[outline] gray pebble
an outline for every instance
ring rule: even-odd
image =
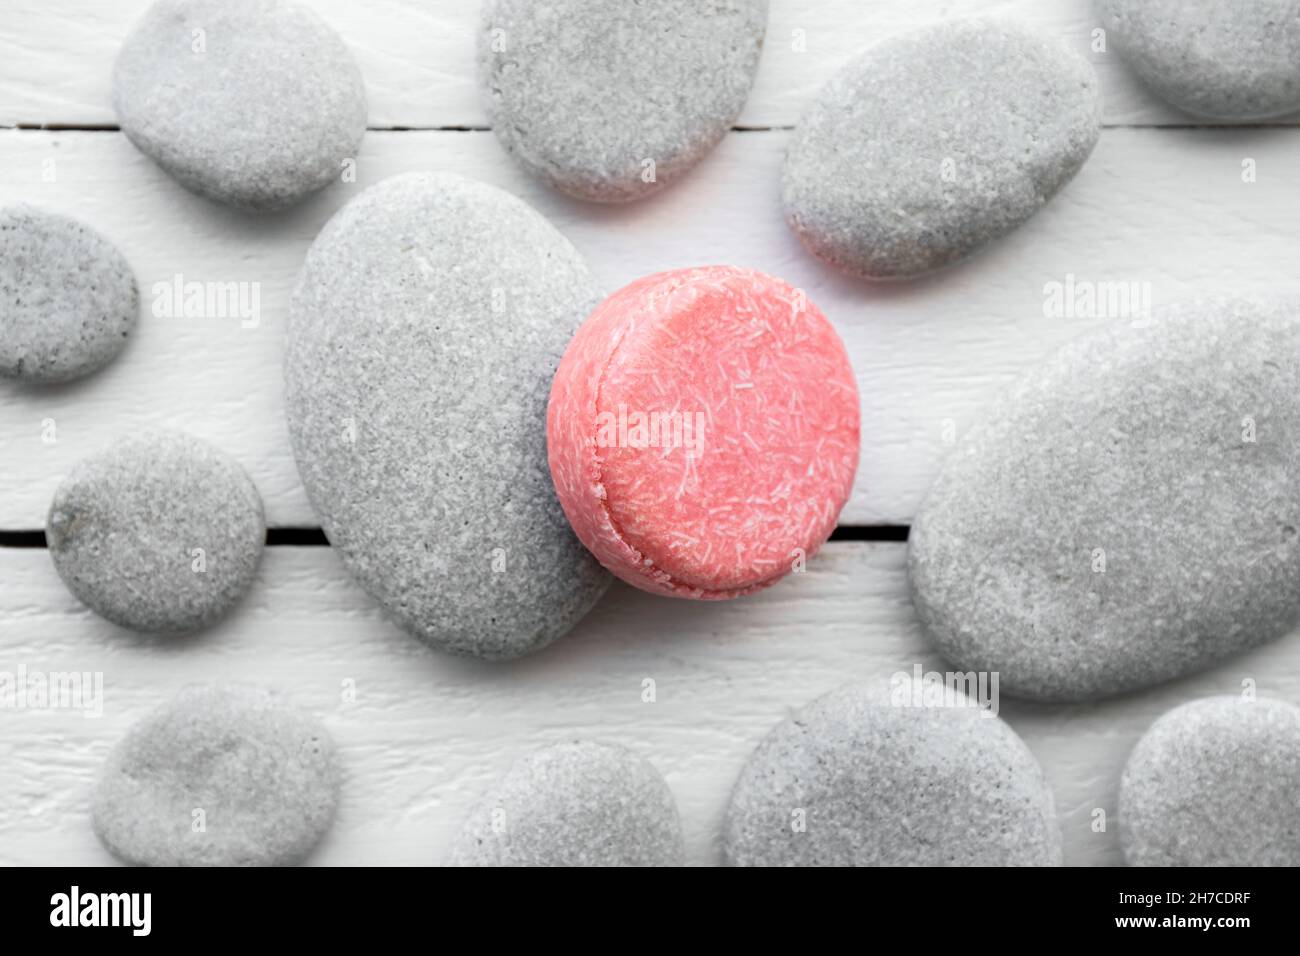
[[[755,76],[767,22],[768,0],[657,0],[653,3],[632,3],[625,0],[487,0],[479,37],[479,76],[486,108],[499,141],[530,174],[573,197],[600,202],[624,202],[650,195],[682,176],[720,141],[741,112]]]
[[[293,298],[286,363],[287,413],[300,475],[327,535],[354,577],[407,630],[439,649],[486,658],[509,658],[535,650],[567,632],[603,594],[610,577],[578,542],[559,505],[547,464],[546,411],[551,379],[570,337],[601,296],[577,251],[535,211],[500,189],[446,174],[408,174],[384,180],[344,207],[327,225],[310,249]]]
[[[1122,774],[1119,802],[1121,844],[1129,866],[1300,866],[1300,709],[1286,702],[1264,699],[1251,700],[1227,696],[1192,701],[1163,714],[1138,742]]]
[[[794,132],[784,165],[783,188],[786,218],[809,252],[850,273],[869,279],[909,278],[950,265],[1023,224],[1077,173],[1099,137],[1101,111],[1097,80],[1089,64],[1054,41],[997,20],[953,20],[885,39],[853,60],[829,81]]]
[[[1201,668],[1290,631],[1300,612],[1300,325],[1297,302],[1241,300],[1182,304],[1148,319],[1122,323],[1075,340],[1021,380],[950,455],[910,530],[910,575],[916,609],[942,654],[961,670],[998,671],[1006,693],[1049,701],[1085,700],[1154,684]]]
[[[196,684],[183,687],[174,697],[131,729],[108,756],[95,789],[93,808],[94,829],[106,848],[127,863],[152,866],[277,866],[298,864],[311,852],[331,825],[339,801],[340,773],[333,741],[321,724],[287,705],[277,694],[258,687],[238,684]]]
[[[365,87],[359,70],[341,38],[310,9],[290,0],[158,0],[142,17],[123,44],[113,70],[113,101],[124,133],[143,152],[189,189],[218,201],[250,210],[274,210],[288,205],[342,177],[345,160],[354,160],[367,123]]]
[[[746,764],[733,790],[724,828],[724,850],[727,864],[745,866],[1044,866],[1061,864],[1061,847],[1052,794],[1032,753],[1004,721],[975,706],[913,707],[892,705],[887,694],[856,684],[826,694],[781,723],[764,738]]]
[[[1221,120],[1258,120],[1280,116],[1300,109],[1300,2],[1289,0],[1094,0],[1095,10],[1109,42],[1136,74],[1159,95],[1184,111]]]
[[[73,380],[103,367],[121,351],[135,325],[139,311],[139,295],[132,269],[113,243],[77,220],[20,204],[0,208],[0,375],[31,383],[52,384]]]
[[[541,748],[517,762],[472,811],[453,847],[450,866],[680,866],[684,861],[683,839],[675,800],[665,781],[652,765],[623,748],[580,741]]]
[[[143,633],[183,633],[206,627],[224,615],[251,586],[262,554],[265,532],[262,502],[255,487],[240,465],[218,448],[185,434],[163,431],[149,431],[119,441],[79,462],[57,489],[47,519],[46,535],[50,554],[63,581],[78,599],[112,622]]]

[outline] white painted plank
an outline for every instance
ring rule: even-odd
[[[1084,320],[1043,318],[1044,285],[1073,274],[1085,282],[1146,281],[1156,304],[1200,293],[1294,289],[1300,215],[1300,182],[1294,175],[1296,130],[1122,130],[1109,130],[1074,183],[1025,227],[968,263],[925,282],[875,287],[839,276],[805,254],[782,221],[778,182],[786,132],[734,133],[690,177],[652,201],[621,208],[592,207],[565,199],[535,184],[506,160],[490,132],[371,133],[362,151],[357,184],[340,184],[282,217],[253,218],[208,203],[179,188],[116,133],[0,133],[0,202],[21,198],[79,214],[119,243],[136,270],[147,305],[137,339],[110,368],[69,388],[28,391],[0,381],[0,529],[40,528],[53,488],[73,461],[122,432],[158,424],[187,428],[227,448],[251,469],[274,526],[315,525],[293,467],[282,411],[283,320],[292,283],[310,241],[331,213],[364,186],[401,171],[436,168],[471,175],[507,189],[537,206],[585,253],[608,290],[658,269],[721,262],[757,267],[799,285],[836,323],[850,350],[862,393],[863,439],[859,480],[843,523],[908,523],[946,453],[947,422],[958,435],[996,390],[1056,345],[1088,327]],[[152,285],[179,274],[190,280],[260,282],[262,322],[253,330],[230,319],[171,319],[148,314]],[[1243,184],[1240,165],[1248,157],[1257,162],[1258,182]],[[57,442],[42,442],[45,420],[55,422]]]
[[[549,742],[578,736],[623,743],[651,760],[664,773],[680,803],[691,864],[718,863],[720,826],[731,785],[754,745],[784,714],[848,680],[881,681],[915,666],[942,669],[918,632],[906,595],[902,546],[834,543],[802,574],[761,595],[719,605],[661,599],[618,585],[575,632],[538,655],[507,665],[474,664],[429,651],[387,623],[345,576],[334,554],[326,548],[269,548],[257,588],[226,622],[193,640],[158,644],[121,631],[79,607],[61,585],[44,551],[0,550],[0,670],[103,672],[103,716],[95,720],[76,712],[0,710],[0,760],[6,783],[0,801],[0,864],[99,864],[111,862],[90,831],[87,806],[97,767],[124,730],[184,682],[211,679],[247,680],[277,686],[324,721],[339,743],[346,771],[343,806],[336,826],[312,862],[322,864],[424,864],[440,862],[471,803],[518,755]],[[1062,707],[1028,706],[1002,698],[1001,711],[1042,763],[1056,796],[1068,864],[1103,865],[1119,863],[1115,811],[1118,774],[1137,736],[1164,710],[1195,697],[1238,692],[1244,677],[1258,680],[1260,693],[1300,702],[1300,638],[1293,636],[1204,675],[1105,703]],[[1093,809],[1107,810],[1107,832],[1092,832]],[[642,680],[656,681],[656,702],[642,702]],[[342,703],[343,680],[355,680],[356,703]]]
[[[755,87],[739,123],[752,126],[793,125],[821,85],[858,50],[891,34],[939,19],[990,13],[1017,18],[1053,36],[1095,63],[1102,83],[1108,124],[1184,124],[1190,121],[1146,92],[1113,53],[1093,54],[1091,32],[1096,24],[1087,0],[772,0],[768,36]],[[371,127],[437,127],[487,124],[475,86],[474,39],[480,4],[466,0],[307,0],[350,44],[368,85]],[[110,100],[110,71],[119,44],[150,0],[7,0],[0,22],[0,124],[113,124],[115,119]]]

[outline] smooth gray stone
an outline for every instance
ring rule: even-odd
[[[20,204],[0,208],[0,375],[35,384],[63,383],[91,373],[111,361],[124,347],[136,323],[139,311],[138,287],[130,266],[116,246],[91,228],[71,218]]]
[[[1009,726],[988,711],[971,707],[911,707],[890,705],[888,695],[865,686],[851,685],[822,696],[779,724],[763,739],[745,765],[733,790],[724,827],[724,853],[729,866],[1048,866],[1061,864],[1061,844],[1052,795],[1034,756]]]
[[[485,106],[500,142],[532,176],[576,198],[599,202],[624,202],[650,195],[682,176],[720,141],[741,112],[755,76],[766,27],[768,0],[657,0],[648,4],[625,0],[487,0],[479,36],[479,77]]]
[[[1300,3],[1295,0],[1094,0],[1094,9],[1110,45],[1149,87],[1174,106],[1191,113],[1220,120],[1261,120],[1300,111]]]
[[[1101,109],[1097,80],[1089,63],[1053,41],[1001,20],[944,21],[882,41],[855,58],[828,82],[794,131],[783,169],[783,199],[788,222],[810,253],[847,272],[868,279],[912,278],[955,263],[1025,222],[1075,175],[1091,152],[1099,136]]]
[[[1184,303],[1158,312],[1154,318],[1123,322],[1073,341],[1017,383],[950,454],[910,530],[909,572],[916,610],[941,652],[958,670],[999,671],[1002,692],[1047,701],[1085,700],[1147,686],[1192,672],[1284,634],[1296,623],[1300,605],[1300,306],[1294,300]]]
[[[299,864],[329,829],[339,800],[340,772],[333,740],[318,722],[288,705],[274,692],[243,684],[194,684],[185,686],[159,709],[133,726],[107,758],[97,783],[93,804],[93,827],[104,846],[126,863],[153,866],[275,866]]]
[[[453,847],[450,866],[680,866],[684,861],[683,839],[675,799],[656,768],[626,749],[582,740],[541,748],[516,763],[473,809]]]
[[[160,0],[148,9],[124,42],[113,69],[113,102],[124,133],[141,150],[186,187],[211,199],[249,210],[266,211],[286,207],[343,176],[345,160],[355,159],[367,122],[366,93],[361,75],[343,40],[309,8],[290,0]]]
[[[1121,842],[1127,864],[1136,866],[1299,866],[1300,854],[1300,709],[1283,701],[1225,696],[1192,701],[1163,714],[1138,742],[1123,771],[1119,800]]]
[[[285,371],[287,414],[299,472],[322,525],[351,573],[403,628],[434,646],[460,654],[494,659],[514,657],[538,649],[570,630],[603,593],[611,579],[573,534],[556,497],[546,458],[546,411],[551,380],[573,332],[601,297],[581,256],[550,224],[520,200],[488,185],[445,174],[405,174],[380,182],[343,208],[324,228],[309,252],[292,301]]]
[[[184,433],[150,431],[120,440],[79,462],[58,487],[48,514],[46,531],[49,553],[62,580],[79,600],[112,622],[143,633],[185,633],[209,626],[223,616],[246,592],[255,578],[265,539],[265,524],[260,496],[243,468],[222,450]]]

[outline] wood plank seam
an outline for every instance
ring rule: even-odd
[[[906,542],[910,529],[907,525],[848,525],[836,527],[828,540],[840,542]],[[290,546],[330,546],[322,528],[316,527],[277,527],[267,529],[266,543],[267,547]],[[0,548],[33,549],[44,549],[47,545],[44,530],[0,530]]]

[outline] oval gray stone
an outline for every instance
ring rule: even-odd
[[[1094,0],[1095,10],[1111,44],[1133,71],[1162,98],[1186,112],[1220,120],[1258,120],[1281,116],[1300,109],[1300,2],[1289,0]]]
[[[810,253],[843,270],[868,279],[910,278],[948,266],[1021,225],[1062,188],[1084,164],[1099,136],[1101,111],[1097,80],[1089,63],[1054,42],[999,19],[941,22],[885,40],[855,58],[828,82],[794,131],[783,169],[783,199],[788,222]]]
[[[454,844],[450,859],[452,866],[679,866],[683,864],[684,845],[676,803],[665,781],[652,765],[622,747],[577,741],[541,748],[517,762],[474,808]]]
[[[531,652],[565,633],[588,611],[607,587],[609,575],[582,546],[566,521],[550,478],[546,449],[546,412],[550,383],[568,341],[601,296],[578,252],[534,210],[501,190],[448,174],[408,174],[384,180],[347,205],[329,222],[310,249],[293,297],[285,371],[288,421],[300,475],[324,528],[351,573],[400,625],[436,648],[495,660]]]
[[[557,0],[543,4],[525,0],[487,0],[479,36],[479,76],[485,105],[498,140],[532,176],[576,198],[599,202],[624,202],[650,195],[679,178],[719,142],[741,112],[755,76],[766,27],[768,0],[658,0],[654,3],[630,3],[625,0]]]
[[[261,496],[242,467],[222,450],[189,435],[165,431],[149,431],[120,441],[80,461],[58,487],[48,514],[46,532],[49,553],[62,580],[79,600],[112,622],[143,633],[183,633],[209,626],[221,617],[245,594],[255,577],[266,535]]]
[[[990,712],[973,706],[915,707],[890,705],[887,694],[852,684],[821,697],[779,724],[764,738],[745,765],[731,795],[724,828],[724,853],[729,866],[1044,866],[1061,864],[1061,844],[1052,795],[1034,756],[1009,726]]]
[[[1083,700],[1143,687],[1191,672],[1278,636],[1294,626],[1300,606],[1300,330],[1295,303],[1241,300],[1185,304],[1079,338],[1023,378],[950,455],[910,530],[909,572],[916,610],[943,655],[961,670],[998,671],[1003,692],[1048,701]]]
[[[196,684],[185,686],[164,705],[132,727],[107,758],[97,783],[93,804],[93,827],[104,846],[126,863],[153,866],[276,866],[297,864],[307,857],[330,827],[339,800],[340,772],[332,738],[318,722],[288,705],[274,692],[243,684]]]
[[[1299,866],[1300,857],[1300,709],[1279,700],[1215,697],[1186,703],[1162,715],[1140,739],[1123,770],[1119,797],[1120,835],[1126,862],[1135,866]]]
[[[0,208],[0,375],[36,384],[57,384],[79,378],[104,366],[121,352],[135,326],[139,311],[138,287],[130,266],[115,245],[91,228],[71,218],[20,204]]]
[[[342,39],[310,9],[291,0],[159,0],[148,9],[123,43],[113,69],[113,103],[123,130],[131,142],[187,188],[215,200],[249,210],[266,211],[285,207],[341,177],[345,160],[355,159],[367,122],[366,94],[361,74]]]

